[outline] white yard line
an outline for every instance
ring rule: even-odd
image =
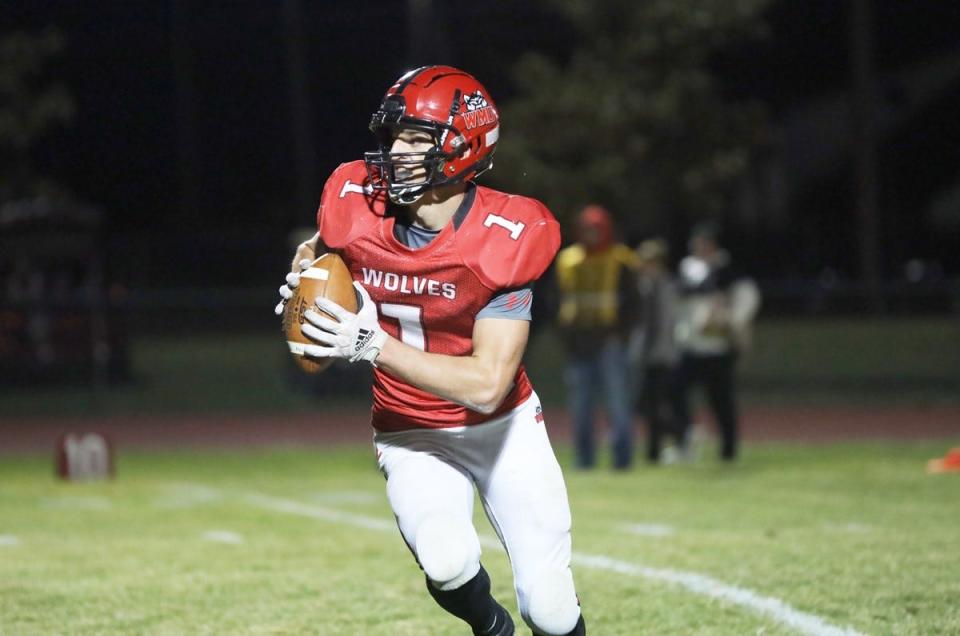
[[[397,527],[394,522],[340,511],[315,504],[306,504],[290,500],[254,493],[247,493],[244,497],[246,501],[258,507],[279,512],[307,517],[379,531],[396,531]]]
[[[864,636],[853,628],[835,626],[814,615],[797,610],[780,599],[760,595],[748,589],[730,585],[699,573],[648,567],[614,559],[601,555],[592,555],[574,552],[573,563],[578,566],[604,570],[672,583],[685,588],[689,591],[725,601],[748,608],[758,613],[766,615],[804,634],[812,636]]]
[[[671,526],[663,524],[649,523],[631,523],[629,524],[623,524],[618,527],[625,532],[641,536],[654,537],[663,537],[675,534],[675,529]]]
[[[240,534],[225,530],[209,530],[203,534],[203,538],[208,541],[234,545],[240,545],[244,543],[244,539]]]
[[[309,499],[326,505],[343,503],[344,504],[367,504],[385,501],[385,496],[381,493],[375,494],[368,491],[362,491],[340,490],[342,491],[323,492],[319,492],[308,495]]]
[[[39,499],[38,504],[40,508],[47,509],[80,510],[108,510],[112,508],[112,501],[106,497],[90,496],[64,496],[60,497],[47,497]]]
[[[747,608],[755,612],[769,617],[803,634],[810,636],[865,636],[852,628],[835,626],[815,615],[799,611],[778,598],[760,595],[748,589],[730,585],[701,574],[676,570],[653,568],[615,559],[604,555],[596,555],[574,552],[572,561],[576,566],[619,573],[677,585],[691,592],[703,595]],[[256,493],[245,493],[244,498],[248,503],[264,509],[380,531],[397,532],[396,524],[391,521],[345,512],[322,506],[304,503]],[[502,550],[500,542],[493,537],[483,536],[480,541],[485,547]]]
[[[20,542],[18,537],[14,535],[6,534],[0,534],[0,547],[13,547],[18,546]]]
[[[222,498],[222,494],[210,487],[191,484],[172,484],[167,494],[154,500],[154,505],[159,508],[168,509],[176,509],[196,507],[213,503]]]

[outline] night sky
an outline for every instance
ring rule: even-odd
[[[232,258],[263,245],[261,271],[271,274],[276,253],[286,253],[286,231],[311,222],[313,209],[300,210],[295,202],[295,167],[281,2],[228,2],[150,1],[53,2],[15,0],[4,9],[4,30],[56,27],[67,37],[67,50],[50,69],[50,75],[65,80],[78,104],[73,126],[50,133],[35,152],[36,171],[56,179],[81,200],[104,208],[117,251],[147,244],[187,254],[215,238],[237,246],[220,254]],[[406,2],[349,2],[302,0],[312,121],[317,155],[316,198],[326,176],[339,162],[356,158],[372,144],[365,125],[385,88],[415,60],[407,41]],[[806,99],[849,88],[848,43],[845,3],[834,0],[777,2],[766,16],[772,36],[726,52],[714,62],[730,96],[763,99],[776,120]],[[510,65],[524,50],[537,49],[562,58],[574,33],[558,17],[536,3],[494,2],[446,4],[435,20],[448,25],[439,48],[448,52],[440,62],[459,66],[479,77],[501,104],[515,92]],[[957,179],[960,171],[957,149],[960,90],[955,85],[950,94],[930,106],[880,155],[885,192],[897,194],[897,209],[928,204],[929,192]],[[960,9],[955,2],[886,0],[876,2],[876,61],[880,73],[960,50]],[[185,45],[194,82],[189,109],[193,120],[197,195],[195,211],[180,205],[174,42]],[[919,232],[900,251],[939,249]],[[148,283],[161,286],[159,266]],[[187,274],[173,272],[168,282],[177,282]]]

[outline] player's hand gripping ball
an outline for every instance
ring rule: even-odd
[[[358,309],[358,296],[349,270],[338,254],[328,252],[311,262],[301,262],[302,272],[287,274],[287,284],[280,288],[280,294],[284,299],[277,307],[277,312],[283,314],[283,329],[289,349],[299,367],[309,373],[320,373],[333,363],[334,357],[315,357],[308,354],[307,348],[316,343],[303,333],[302,328],[307,321],[304,314],[308,310],[321,313],[315,303],[318,297],[328,299],[350,312],[356,313]],[[333,315],[322,312],[324,316],[337,320]]]

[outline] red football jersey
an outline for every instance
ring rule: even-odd
[[[326,182],[317,219],[321,240],[329,248],[340,253],[355,279],[363,284],[377,306],[381,327],[390,335],[411,346],[433,353],[460,356],[472,353],[472,336],[476,315],[498,292],[524,286],[538,278],[551,263],[560,245],[559,225],[550,212],[538,201],[477,186],[468,190],[466,200],[449,224],[427,245],[419,249],[409,248],[394,237],[395,217],[387,211],[385,195],[373,195],[365,185],[368,176],[363,161],[342,164]],[[410,385],[379,368],[374,369],[372,424],[380,431],[395,431],[416,428],[446,428],[473,425],[492,419],[520,405],[533,391],[522,364],[517,372],[512,391],[494,414],[484,415]]]

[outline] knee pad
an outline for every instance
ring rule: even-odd
[[[435,514],[424,520],[416,531],[415,549],[418,560],[426,575],[438,589],[446,591],[457,588],[477,574],[480,566],[480,545],[473,526],[446,514]]]
[[[567,569],[563,571],[552,571],[541,574],[525,592],[526,606],[522,613],[525,620],[535,633],[551,636],[560,636],[568,634],[575,628],[580,617],[580,609],[575,590],[571,571]]]

